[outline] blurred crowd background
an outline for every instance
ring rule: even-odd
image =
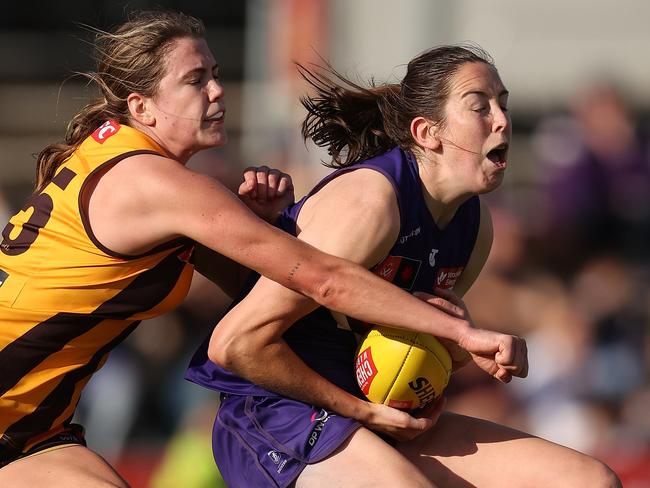
[[[426,48],[445,43],[475,42],[491,53],[509,90],[514,133],[505,185],[486,198],[494,217],[495,241],[488,265],[466,298],[478,326],[524,335],[529,344],[530,377],[503,386],[470,367],[454,375],[448,390],[448,409],[508,424],[596,455],[615,469],[627,487],[650,487],[650,136],[647,118],[650,114],[649,3],[642,0],[592,0],[528,2],[501,0],[260,0],[205,2],[200,0],[68,1],[34,2],[4,1],[0,23],[0,212],[5,222],[32,190],[36,154],[45,144],[61,139],[68,120],[94,91],[72,73],[92,69],[89,26],[107,29],[123,21],[131,10],[161,6],[196,15],[206,23],[209,43],[220,66],[226,91],[228,146],[195,156],[190,165],[235,187],[245,166],[264,163],[292,173],[298,198],[328,171],[319,164],[328,155],[300,140],[299,124],[304,114],[297,99],[306,90],[292,62],[329,62],[341,72],[361,81],[399,81],[407,61]],[[114,354],[86,390],[77,417],[87,427],[89,444],[115,463],[135,487],[219,487],[219,477],[211,458],[210,433],[217,397],[181,379],[190,355],[215,324],[229,301],[219,289],[197,275],[185,304],[173,314],[142,324]]]

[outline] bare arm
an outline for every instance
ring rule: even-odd
[[[260,220],[231,193],[215,180],[191,171],[174,161],[159,156],[137,155],[126,159],[102,177],[90,201],[90,219],[94,232],[102,243],[113,250],[127,254],[137,254],[176,237],[185,236],[279,283],[311,298],[323,306],[369,322],[381,322],[387,325],[421,331],[449,338],[461,343],[470,327],[466,320],[445,314],[376,276],[363,267],[324,253]]]
[[[257,216],[271,223],[275,221],[283,209],[294,201],[293,183],[290,176],[276,169],[272,169],[266,166],[246,168],[243,173],[243,180],[238,189],[238,196]],[[246,277],[250,274],[251,270],[232,260],[204,246],[199,244],[194,253],[194,263],[197,271],[220,287],[230,298],[235,298],[244,285]]]

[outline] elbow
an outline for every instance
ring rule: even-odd
[[[226,363],[228,362],[228,352],[218,340],[215,340],[214,333],[209,344],[207,353],[209,360],[221,367],[226,367]]]
[[[243,331],[239,328],[236,329],[221,322],[215,329],[210,339],[208,350],[208,358],[217,365],[239,376],[253,380],[248,375],[255,370],[255,365],[259,362],[259,358],[263,356],[266,343],[266,338],[257,331]]]
[[[349,269],[343,266],[332,267],[328,268],[325,272],[321,274],[321,278],[315,281],[314,285],[309,294],[309,297],[326,308],[340,311],[341,305],[345,296],[351,292],[346,286],[347,281],[346,277],[349,273]]]
[[[238,342],[234,336],[227,337],[223,334],[220,334],[219,327],[217,327],[211,337],[208,348],[208,357],[212,362],[225,369],[232,371],[237,368],[237,358],[241,356],[241,351],[238,351]]]

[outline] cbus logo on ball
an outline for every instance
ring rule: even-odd
[[[377,369],[372,358],[371,349],[370,347],[360,353],[357,357],[355,367],[357,382],[364,394],[368,396],[371,384],[377,373]]]
[[[425,406],[432,402],[436,398],[436,393],[433,387],[427,378],[423,377],[419,377],[416,379],[408,383],[409,387],[414,391],[420,401],[421,408]]]

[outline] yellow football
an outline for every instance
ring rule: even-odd
[[[360,389],[372,403],[381,403],[403,410],[412,410],[425,407],[441,395],[448,383],[452,369],[452,361],[449,353],[443,345],[433,336],[426,334],[380,326],[374,326],[362,340],[358,349],[355,364],[356,376]]]

